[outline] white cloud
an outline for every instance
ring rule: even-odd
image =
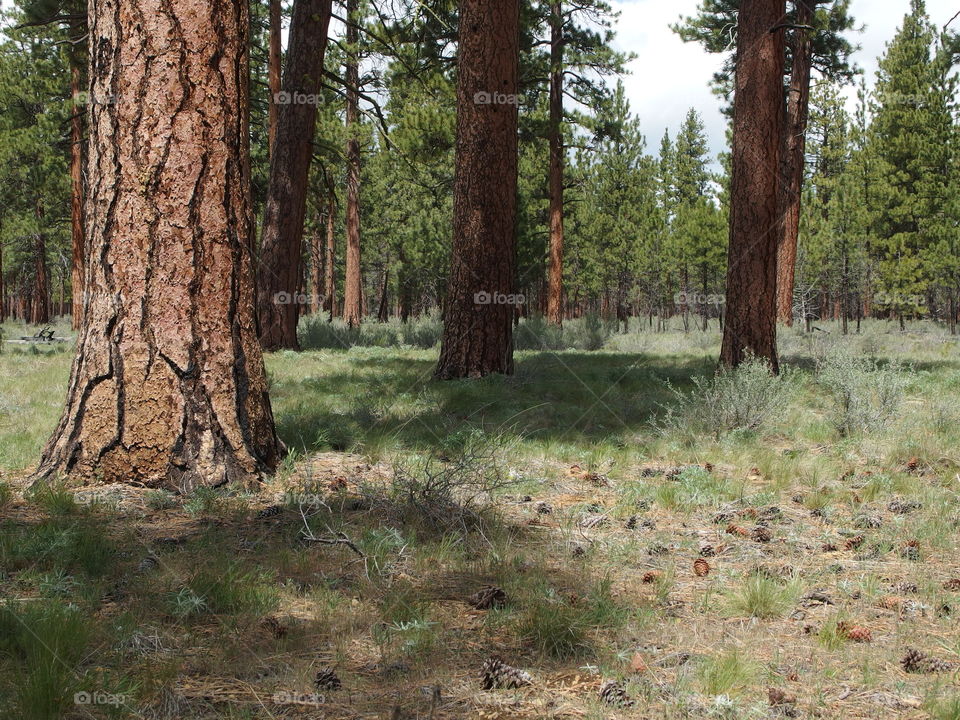
[[[616,49],[634,52],[638,58],[628,66],[632,72],[624,81],[633,112],[639,117],[651,151],[655,153],[666,128],[674,136],[690,106],[695,108],[704,120],[714,156],[725,148],[726,122],[719,110],[721,101],[709,91],[709,82],[721,63],[720,57],[708,55],[697,44],[684,44],[668,27],[682,15],[693,15],[700,0],[613,0],[612,4],[621,14],[616,26]],[[878,58],[893,37],[910,7],[910,0],[852,0],[851,11],[858,23],[867,26],[863,34],[850,33],[850,40],[863,48],[852,58],[864,70],[868,85],[873,85]],[[939,27],[949,21],[960,8],[960,0],[927,0],[927,12]],[[953,28],[960,30],[960,18]]]

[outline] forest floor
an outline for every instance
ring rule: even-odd
[[[255,494],[236,487],[187,495],[123,486],[29,486],[27,475],[58,418],[70,365],[70,347],[29,349],[8,345],[0,356],[0,717],[23,718],[684,718],[960,718],[960,494],[960,345],[938,328],[919,325],[906,334],[879,321],[845,338],[831,325],[811,336],[785,329],[781,343],[785,372],[779,381],[751,369],[712,380],[720,336],[712,332],[629,333],[610,337],[602,351],[520,352],[515,377],[440,383],[430,378],[437,351],[371,348],[273,354],[267,360],[278,430],[291,451],[281,470]],[[521,687],[483,689],[483,665],[492,656],[527,674],[500,672]]]

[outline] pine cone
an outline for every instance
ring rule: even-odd
[[[629,530],[635,530],[638,525],[638,518],[636,515],[632,515],[625,523],[625,528]]]
[[[889,503],[888,508],[889,511],[895,514],[908,514],[914,511],[922,508],[922,503],[911,501],[894,500]]]
[[[138,565],[137,572],[140,573],[147,573],[159,566],[159,562],[156,557],[151,554],[144,557]]]
[[[507,604],[507,596],[504,590],[498,587],[486,585],[468,598],[468,603],[474,608],[480,610],[487,610],[502,607]]]
[[[606,680],[601,686],[599,692],[599,697],[602,702],[616,707],[627,708],[633,707],[635,703],[632,698],[628,695],[625,688],[620,682],[613,680]]]
[[[750,537],[750,531],[745,528],[736,525],[731,523],[731,524],[727,526],[726,531],[729,534],[734,535],[740,537]]]
[[[901,664],[905,672],[910,673],[932,673],[949,672],[955,669],[955,665],[949,662],[936,658],[918,650],[908,648],[907,652],[901,660]]]
[[[883,523],[882,519],[878,516],[868,515],[862,515],[857,517],[853,525],[859,529],[873,529],[880,528]]]
[[[543,501],[538,501],[535,505],[535,510],[537,514],[543,515],[552,514],[553,512],[553,507],[550,503]]]
[[[652,584],[660,580],[663,576],[663,572],[659,570],[653,570],[645,573],[642,578],[642,582],[645,584]]]
[[[847,550],[854,550],[859,548],[865,541],[865,537],[861,535],[857,535],[846,540],[843,547]]]
[[[341,688],[341,682],[334,669],[328,666],[324,666],[319,669],[315,678],[315,686],[318,690],[325,691],[337,690]]]
[[[887,610],[899,610],[902,604],[902,600],[896,596],[883,596],[878,602],[878,606]]]
[[[960,578],[954,578],[943,583],[943,587],[945,590],[953,592],[960,591]]]
[[[288,628],[281,623],[275,616],[267,616],[261,620],[260,625],[266,630],[276,639],[283,639],[287,634]]]
[[[710,565],[704,558],[698,558],[693,565],[695,575],[699,577],[704,577],[708,575],[711,569]]]
[[[838,546],[834,543],[824,543],[821,547],[821,551],[825,553],[834,552],[838,551]]]
[[[271,505],[259,511],[256,515],[256,520],[262,520],[277,516],[283,512],[284,508],[282,505]]]
[[[770,687],[768,690],[768,698],[770,706],[794,705],[797,701],[797,697],[789,694],[782,690],[777,688]]]
[[[860,642],[867,643],[872,641],[872,632],[867,628],[862,626],[854,625],[844,622],[839,622],[836,627],[838,635],[854,642]]]
[[[502,689],[514,689],[533,684],[531,677],[527,672],[512,667],[503,662],[500,658],[493,657],[484,661],[482,668],[482,686],[483,690]]]
[[[716,548],[712,545],[708,544],[701,547],[699,551],[699,555],[704,558],[715,557],[717,553]]]
[[[753,530],[751,534],[753,540],[762,543],[767,543],[771,541],[773,537],[772,533],[766,526],[758,525]]]
[[[915,562],[921,560],[920,544],[917,540],[910,540],[905,543],[900,552],[902,558]]]

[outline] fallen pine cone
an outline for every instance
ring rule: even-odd
[[[347,488],[347,480],[343,477],[337,477],[330,481],[328,486],[330,491],[336,492],[346,490]]]
[[[645,584],[652,584],[662,579],[664,575],[662,571],[658,570],[653,570],[645,573],[642,578],[642,582]]]
[[[919,458],[915,457],[911,457],[906,465],[906,469],[910,472],[916,472],[920,464]]]
[[[734,535],[740,537],[750,537],[750,531],[745,528],[738,526],[734,524],[727,525],[726,532],[729,534]]]
[[[625,528],[629,530],[636,530],[638,523],[638,518],[636,515],[632,515],[628,519],[625,524]]]
[[[283,639],[287,634],[288,628],[281,623],[275,616],[267,616],[262,619],[259,625],[272,634],[275,639]]]
[[[318,671],[315,677],[315,687],[319,690],[336,690],[341,688],[341,681],[332,667],[321,667]]]
[[[629,708],[634,706],[634,702],[627,693],[625,688],[620,682],[613,680],[606,680],[601,686],[598,694],[601,701],[612,706],[624,708]]]
[[[535,505],[535,510],[537,514],[545,515],[553,513],[553,506],[549,503],[545,501],[538,501]]]
[[[853,642],[857,642],[868,643],[872,641],[872,632],[867,628],[862,626],[854,625],[842,621],[838,623],[836,627],[838,635]]]
[[[698,558],[693,565],[695,575],[699,577],[704,577],[708,575],[711,569],[710,565],[704,558]]]
[[[498,587],[488,585],[483,587],[468,598],[468,603],[474,608],[480,610],[487,610],[502,607],[507,604],[507,596],[504,590]]]
[[[857,535],[846,540],[843,547],[847,550],[854,550],[859,548],[865,541],[865,537],[861,535]]]
[[[918,650],[908,648],[907,652],[900,662],[905,672],[910,673],[932,673],[949,672],[955,669],[956,666],[952,663],[936,658]]]
[[[943,583],[943,588],[948,591],[957,592],[955,591],[960,591],[960,578],[955,578],[947,581]]]
[[[707,544],[701,547],[698,554],[702,557],[707,558],[716,556],[718,550],[712,545]]]
[[[891,610],[899,610],[903,601],[899,598],[895,596],[883,596],[877,603],[880,608]]]
[[[770,530],[762,525],[759,525],[755,527],[751,533],[752,539],[761,543],[767,543],[772,540],[773,536]]]
[[[839,549],[837,545],[833,543],[824,543],[821,547],[821,551],[825,553],[831,552],[835,552]]]
[[[499,689],[514,689],[532,684],[531,676],[526,672],[512,667],[503,662],[500,658],[493,657],[484,661],[482,668],[482,689],[486,690]]]
[[[768,690],[768,697],[770,706],[791,705],[796,704],[797,700],[796,696],[787,693],[781,689],[770,687]]]

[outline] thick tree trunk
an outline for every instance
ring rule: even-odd
[[[783,136],[782,164],[783,180],[780,192],[780,213],[783,219],[782,234],[778,250],[777,309],[778,320],[791,327],[793,323],[793,303],[802,193],[805,169],[806,134],[808,122],[813,45],[811,32],[799,27],[794,31],[792,52],[793,64],[786,110],[787,115]],[[798,26],[810,26],[813,13],[814,0],[796,2],[796,22]]]
[[[120,91],[116,104],[91,104],[86,215],[87,258],[84,283],[89,292],[62,419],[44,451],[36,477],[73,474],[86,479],[188,489],[234,481],[249,482],[274,469],[283,451],[275,431],[253,311],[254,292],[248,238],[251,232],[250,179],[244,157],[249,151],[248,125],[242,109],[248,102],[248,12],[246,3],[211,0],[102,0],[90,6],[91,90],[96,98]]]
[[[269,53],[268,60],[269,106],[268,151],[271,157],[276,136],[279,114],[278,98],[281,91],[282,55],[281,47],[282,15],[281,0],[269,0]]]
[[[564,182],[563,178],[564,152],[562,133],[563,109],[563,72],[564,50],[562,0],[551,0],[550,11],[551,44],[549,90],[549,128],[548,133],[549,155],[549,265],[546,315],[548,322],[561,326],[563,319],[563,299],[564,295],[563,278],[564,239]]]
[[[262,227],[260,260],[257,269],[257,305],[261,345],[266,349],[299,348],[296,329],[301,307],[295,302],[303,267],[302,248],[307,189],[318,100],[331,12],[331,0],[294,0],[286,67],[280,99],[276,136],[270,160],[270,175]]]
[[[454,187],[453,249],[444,312],[444,329],[437,377],[443,379],[471,377],[513,372],[513,319],[515,305],[511,303],[516,281],[517,135],[518,124],[519,0],[461,0],[458,63],[456,160]]]
[[[71,277],[72,295],[72,328],[77,331],[81,326],[84,303],[84,214],[83,210],[84,194],[83,171],[83,110],[78,101],[81,90],[82,69],[79,64],[80,60],[76,51],[71,56],[71,92],[74,103],[70,134],[71,140],[70,165],[71,185],[71,209],[72,267]],[[86,28],[74,28],[70,35],[75,39],[81,35]]]
[[[768,361],[775,372],[779,369],[776,342],[776,289],[777,253],[781,225],[778,218],[778,188],[783,99],[784,44],[782,31],[770,31],[783,20],[786,0],[742,0],[740,12],[734,107],[729,250],[728,257],[726,319],[720,361],[734,368],[750,353]]]
[[[359,141],[357,137],[359,113],[359,65],[358,0],[348,0],[347,5],[346,52],[347,58],[345,69],[346,93],[346,129],[348,138],[346,153],[347,168],[345,285],[344,290],[344,319],[350,327],[358,326],[363,320],[360,233],[360,186],[361,158]]]
[[[329,319],[332,323],[337,311],[336,304],[335,252],[336,248],[335,244],[336,198],[331,188],[328,196],[326,220],[326,245],[324,294],[326,303],[325,308],[329,315]]]

